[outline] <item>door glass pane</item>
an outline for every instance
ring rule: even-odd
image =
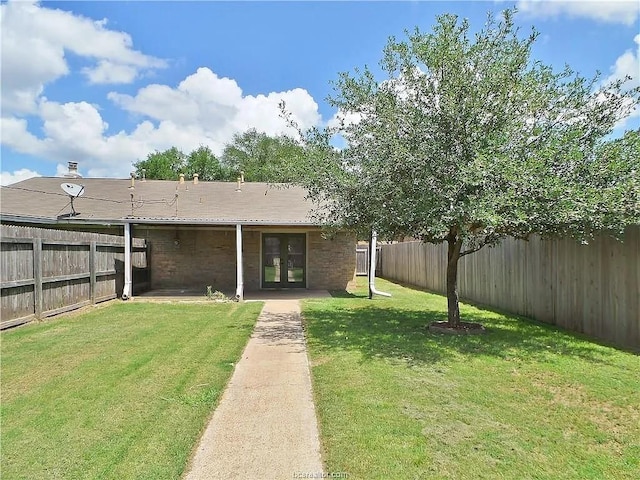
[[[304,254],[304,237],[298,236],[291,236],[288,238],[287,253],[287,279],[289,283],[302,283],[304,280],[304,266],[305,261]]]
[[[264,282],[273,283],[279,283],[281,280],[281,272],[280,268],[281,264],[281,242],[279,237],[273,237],[269,236],[264,238],[263,266],[264,270]]]

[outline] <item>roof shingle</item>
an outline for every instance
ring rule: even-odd
[[[81,178],[71,180],[57,177],[36,177],[0,189],[0,213],[5,217],[39,218],[54,221],[62,219],[85,222],[120,222],[134,219],[141,223],[198,223],[221,224],[277,224],[316,225],[311,216],[314,204],[305,198],[306,193],[304,189],[283,184],[270,184],[258,182],[245,182],[238,191],[236,182],[204,182],[194,183],[158,180],[136,181],[133,189],[129,179]],[[71,208],[68,195],[61,190],[61,183],[73,183],[84,185],[84,193],[73,202],[77,216],[68,218]]]

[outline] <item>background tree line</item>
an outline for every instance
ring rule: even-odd
[[[225,147],[221,155],[217,157],[208,146],[201,146],[187,154],[175,147],[162,151],[157,151],[149,154],[146,159],[134,163],[136,175],[140,178],[144,175],[148,179],[177,180],[182,172],[189,179],[195,174],[199,174],[199,179],[205,181],[235,181],[242,170],[246,181],[279,182],[290,182],[294,180],[297,162],[301,162],[303,150],[293,139],[283,136],[270,136],[252,129],[243,133],[234,135],[233,139]]]

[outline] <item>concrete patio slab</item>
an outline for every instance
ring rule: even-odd
[[[300,315],[300,309],[298,300],[267,300],[251,337],[228,385],[199,443],[185,478],[189,480],[220,479],[258,479],[262,478],[289,479],[300,473],[321,475],[323,471],[307,353]]]
[[[292,300],[298,300],[312,298],[327,298],[331,296],[329,292],[325,290],[293,289],[287,289],[285,290],[270,290],[248,291],[244,293],[244,301]],[[164,301],[191,302],[210,301],[205,294],[199,291],[191,290],[169,289],[155,289],[132,297],[132,299],[140,301]],[[222,292],[229,298],[233,298],[234,293],[230,292]]]
[[[245,292],[244,299],[246,301],[291,300],[299,300],[313,298],[327,298],[331,297],[330,293],[326,290],[291,289],[286,290],[269,290],[251,291]]]

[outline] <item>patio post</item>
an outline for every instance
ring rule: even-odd
[[[243,266],[242,243],[242,228],[241,224],[236,224],[236,259],[237,275],[236,298],[239,300],[243,300]]]
[[[129,299],[132,295],[132,280],[131,257],[131,224],[127,222],[124,225],[124,286],[122,295],[122,299],[125,300]]]

